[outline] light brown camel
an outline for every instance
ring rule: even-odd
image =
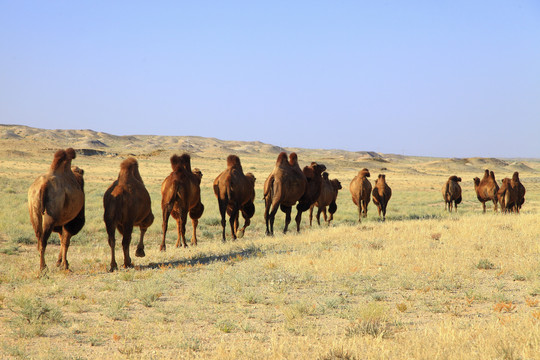
[[[129,251],[133,229],[137,225],[140,229],[140,237],[136,252],[136,257],[144,257],[144,236],[149,226],[153,223],[154,219],[151,208],[151,199],[140,174],[137,160],[133,156],[123,161],[120,166],[120,171],[117,179],[109,187],[106,191],[103,198],[104,214],[104,220],[108,237],[108,242],[111,249],[111,258],[110,271],[112,272],[118,269],[115,257],[115,231],[118,230],[122,236],[122,245],[124,256],[124,268],[133,267]]]
[[[54,158],[48,173],[40,176],[33,182],[28,191],[28,203],[30,218],[38,243],[38,250],[40,254],[40,271],[46,270],[45,253],[47,243],[52,231],[60,232],[61,246],[58,265],[67,270],[69,266],[67,255],[71,236],[78,232],[84,224],[84,205],[85,199],[81,170],[76,177],[71,168],[71,162],[76,156],[74,149],[69,148],[65,150],[59,150],[54,154]]]
[[[375,205],[376,205],[378,209],[379,217],[381,217],[381,211],[382,215],[383,222],[385,219],[387,204],[391,197],[392,193],[391,188],[387,185],[386,180],[384,174],[379,174],[378,178],[375,182],[375,186],[372,191],[373,201]]]
[[[351,182],[349,187],[352,198],[353,203],[358,207],[358,220],[360,223],[362,217],[367,217],[368,204],[369,204],[371,198],[372,186],[370,182],[367,178],[370,177],[370,171],[366,168],[364,168],[358,172]]]
[[[304,193],[301,198],[300,198],[296,207],[297,209],[297,215],[295,219],[297,226],[297,231],[300,232],[301,217],[303,212],[311,208],[315,203],[318,199],[321,193],[323,180],[322,173],[326,170],[326,166],[323,164],[319,164],[313,161],[309,166],[305,166],[302,171],[306,177],[307,181],[306,189]]]
[[[462,199],[462,193],[461,186],[458,184],[463,180],[461,178],[454,175],[455,176],[450,176],[446,183],[442,186],[442,192],[443,198],[445,202],[445,211],[448,207],[448,211],[451,212],[454,204],[456,213],[457,211],[457,205],[461,203]]]
[[[518,204],[518,188],[517,183],[515,183],[509,178],[504,178],[499,189],[497,193],[498,199],[500,206],[501,212],[505,213],[510,212],[519,212],[517,202]]]
[[[279,207],[286,215],[284,233],[286,233],[289,224],[291,220],[291,212],[292,208],[305,192],[307,185],[307,179],[299,167],[296,153],[291,153],[289,162],[288,163],[286,153],[282,152],[278,156],[275,167],[265,182],[264,189],[265,209],[266,235],[273,235],[273,226],[276,213]]]
[[[254,205],[255,191],[255,177],[250,173],[244,175],[239,157],[235,155],[229,155],[227,159],[227,169],[217,176],[213,184],[214,192],[217,198],[221,217],[222,233],[222,242],[226,241],[225,231],[226,225],[226,212],[230,217],[230,223],[232,239],[235,240],[242,237],[246,228],[250,223],[250,218],[254,215],[255,209]],[[238,230],[239,215],[241,212],[245,220],[243,228]]]
[[[322,212],[324,220],[329,225],[333,219],[333,215],[337,209],[336,198],[337,200],[338,191],[342,188],[341,184],[338,179],[330,180],[327,172],[323,172],[322,177],[321,191],[319,197],[315,203],[311,205],[309,215],[310,226],[312,226],[313,209],[316,205],[318,209],[316,216],[317,222],[320,226],[320,216]],[[330,216],[327,219],[326,207],[329,207]]]
[[[475,191],[477,195],[478,200],[482,203],[484,214],[486,211],[486,207],[485,203],[490,200],[493,201],[494,207],[494,212],[497,212],[497,204],[498,198],[497,194],[499,189],[499,187],[495,179],[495,176],[493,172],[486,169],[483,177],[481,180],[477,177],[473,178]]]
[[[188,213],[192,220],[193,234],[191,241],[191,245],[197,245],[196,228],[197,230],[198,220],[202,215],[204,211],[204,206],[201,201],[200,194],[200,185],[202,176],[202,172],[196,168],[191,171],[191,160],[189,154],[184,154],[180,156],[174,154],[170,159],[172,170],[171,174],[163,181],[161,188],[162,200],[161,204],[163,217],[163,222],[162,227],[163,235],[160,250],[165,252],[166,248],[165,240],[168,225],[168,221],[170,214],[176,220],[178,236],[175,247],[179,247],[182,241],[183,246],[187,247],[185,236],[187,217]]]

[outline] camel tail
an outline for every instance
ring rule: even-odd
[[[45,205],[48,201],[48,183],[44,183],[41,187],[39,193],[40,202],[39,203],[39,209],[38,209],[41,214],[44,214],[46,209]]]

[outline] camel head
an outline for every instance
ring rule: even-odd
[[[450,176],[449,179],[451,181],[457,182],[461,182],[461,178],[454,175],[452,176]]]
[[[253,173],[249,172],[245,174],[246,178],[248,178],[248,179],[254,186],[256,179]]]
[[[311,166],[313,169],[316,176],[321,176],[322,173],[326,170],[326,166],[323,164],[319,164],[315,162],[313,162],[312,161]]]
[[[479,186],[480,182],[480,179],[477,177],[476,177],[472,180],[474,181],[474,185],[475,189]]]
[[[342,186],[339,180],[337,179],[332,179],[331,182],[332,186],[335,191],[337,191],[343,188],[342,187]]]
[[[203,175],[201,170],[198,168],[194,168],[192,172],[195,175],[200,179],[202,179]]]

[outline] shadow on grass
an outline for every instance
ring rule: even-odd
[[[264,252],[258,247],[254,246],[250,246],[240,250],[232,251],[226,254],[200,254],[190,258],[186,259],[153,263],[144,266],[140,266],[140,269],[155,269],[165,267],[192,266],[201,265],[208,265],[217,262],[228,262],[237,261],[240,259],[251,258],[261,256]]]

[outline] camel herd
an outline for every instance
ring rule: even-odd
[[[48,173],[40,176],[33,182],[28,191],[28,203],[30,218],[37,240],[40,257],[40,272],[46,269],[44,254],[48,239],[53,231],[59,233],[61,244],[57,265],[64,269],[68,269],[67,253],[71,238],[81,230],[85,222],[84,171],[71,164],[76,155],[73,148],[56,151]],[[291,221],[292,207],[296,205],[297,213],[295,221],[299,232],[302,214],[309,209],[310,227],[314,206],[318,208],[316,217],[319,225],[321,212],[329,226],[337,209],[336,199],[342,183],[336,179],[330,180],[325,165],[313,162],[301,170],[296,152],[288,155],[284,151],[278,155],[274,168],[264,183],[264,191],[266,234],[273,235],[275,218],[278,208],[285,213],[284,234]],[[122,236],[122,244],[125,268],[133,266],[129,252],[133,228],[139,226],[140,238],[135,255],[144,258],[144,235],[154,221],[150,197],[140,174],[137,159],[130,157],[121,163],[118,178],[109,187],[103,196],[104,220],[111,250],[110,272],[118,269],[115,257],[115,235],[116,229]],[[198,222],[204,211],[200,188],[202,173],[197,167],[192,170],[190,154],[174,155],[170,158],[172,171],[164,180],[161,187],[162,231],[161,251],[165,251],[168,220],[171,215],[176,220],[178,236],[175,245],[187,247],[185,236],[188,213],[193,225],[192,245],[197,245],[196,233]],[[255,176],[251,173],[244,174],[239,157],[231,154],[227,159],[227,168],[217,176],[212,185],[218,202],[222,228],[222,240],[226,241],[226,213],[228,217],[233,240],[242,237],[255,212]],[[525,188],[520,182],[518,172],[514,173],[512,178],[504,178],[500,188],[497,183],[493,171],[486,170],[483,179],[474,178],[474,186],[477,197],[486,212],[485,202],[493,201],[495,212],[499,203],[502,212],[519,212],[524,202]],[[379,174],[373,187],[368,179],[370,172],[364,167],[352,180],[349,187],[353,202],[358,208],[358,221],[367,216],[368,205],[371,197],[378,210],[379,217],[385,220],[387,205],[392,193],[384,174]],[[446,208],[451,212],[462,200],[460,183],[462,179],[454,175],[443,185],[442,193]],[[245,224],[239,229],[240,212]],[[330,217],[326,214],[327,206]]]

